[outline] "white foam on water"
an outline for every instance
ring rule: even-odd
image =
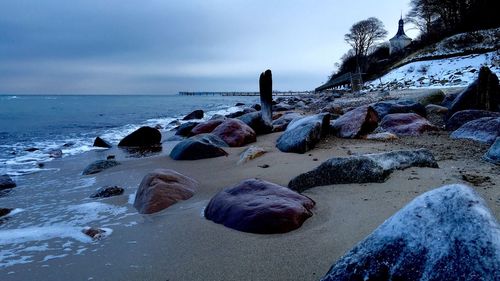
[[[62,254],[60,255],[49,255],[45,256],[43,260],[41,261],[44,262],[54,259],[62,258],[68,256],[68,254]]]
[[[135,192],[131,194],[128,196],[128,202],[127,200],[128,204],[129,204],[133,205],[135,201],[136,193],[138,192]]]
[[[127,207],[119,207],[112,205],[99,202],[90,202],[81,204],[74,205],[67,207],[67,211],[72,213],[71,216],[71,221],[76,222],[80,224],[87,224],[95,221],[107,219],[111,216],[117,216],[123,214],[127,212]]]
[[[52,239],[57,238],[70,238],[84,243],[88,243],[93,240],[82,232],[83,227],[67,226],[47,226],[45,227],[31,227],[19,229],[14,229],[0,230],[0,245],[17,244],[21,243],[39,241],[43,241]]]

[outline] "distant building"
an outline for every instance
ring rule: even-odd
[[[399,21],[399,26],[397,34],[394,37],[389,40],[390,54],[396,53],[401,51],[411,43],[412,39],[407,36],[404,31],[404,22],[402,18]]]

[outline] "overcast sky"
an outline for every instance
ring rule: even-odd
[[[354,22],[373,16],[378,17],[385,25],[390,37],[395,35],[400,14],[407,12],[409,0],[361,0],[355,1],[319,0],[81,0],[1,0],[0,5],[0,94],[156,94],[208,90],[213,91],[258,90],[258,75],[265,69],[272,68],[275,90],[302,90],[312,89],[324,82],[348,47],[342,38]],[[415,30],[406,33],[415,36]]]

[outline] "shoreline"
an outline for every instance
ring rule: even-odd
[[[464,183],[474,188],[485,200],[496,219],[500,220],[500,193],[495,183],[500,182],[500,167],[480,160],[488,147],[471,141],[450,139],[446,131],[414,137],[405,137],[392,141],[381,141],[358,139],[343,139],[331,136],[320,141],[316,148],[304,154],[282,153],[274,146],[281,132],[257,136],[257,142],[243,147],[227,148],[229,156],[191,161],[174,161],[167,155],[177,142],[163,141],[163,150],[157,155],[141,158],[134,158],[116,148],[88,152],[48,162],[45,167],[56,170],[24,176],[7,201],[13,205],[26,196],[36,196],[39,186],[26,186],[26,182],[49,182],[53,180],[66,180],[67,198],[59,198],[61,193],[56,189],[48,190],[56,204],[120,208],[123,212],[118,214],[74,224],[79,227],[89,226],[111,228],[113,232],[102,240],[86,243],[63,238],[24,243],[24,247],[47,243],[49,248],[60,245],[67,240],[73,242],[67,256],[56,258],[63,248],[46,251],[28,251],[23,254],[31,257],[32,262],[2,268],[2,280],[39,280],[41,275],[46,280],[298,280],[319,280],[336,260],[369,234],[388,218],[420,194],[446,184]],[[417,148],[426,148],[432,151],[441,168],[411,168],[396,171],[383,183],[345,184],[314,187],[302,193],[317,202],[312,215],[299,229],[283,234],[262,235],[239,232],[203,218],[203,209],[218,191],[250,178],[258,178],[284,186],[294,177],[316,167],[330,158]],[[193,197],[152,215],[139,215],[130,202],[143,177],[156,168],[172,169],[198,181],[200,185]],[[121,164],[94,175],[82,176],[81,171],[91,162],[104,158],[113,153]],[[117,185],[126,189],[123,195],[102,199],[89,199],[89,195],[98,188],[107,185]],[[242,165],[236,165],[240,153],[252,144],[268,149],[267,153]],[[14,215],[9,222],[22,229],[23,222],[15,224],[15,220],[29,220],[29,205],[24,212]],[[463,174],[475,175],[488,180],[471,183],[464,180]],[[86,182],[81,187],[75,186],[77,182]],[[269,164],[268,168],[258,167]]]

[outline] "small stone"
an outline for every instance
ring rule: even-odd
[[[102,229],[98,228],[89,227],[82,230],[82,232],[86,235],[90,237],[94,240],[98,240],[102,239],[105,235],[106,231]]]
[[[107,186],[99,189],[91,195],[90,194],[90,198],[104,198],[121,195],[122,194],[124,193],[124,189],[120,187],[116,186]]]

